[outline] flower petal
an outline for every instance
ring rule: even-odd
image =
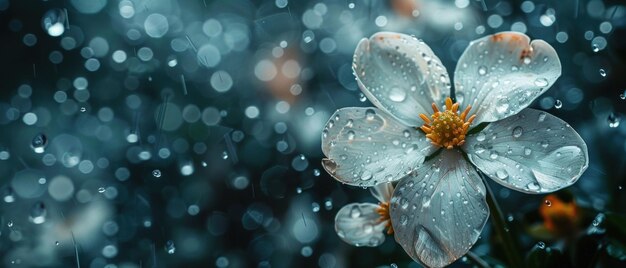
[[[510,32],[502,32],[473,41],[460,58],[455,71],[454,77],[457,100],[464,106],[472,105],[471,114],[477,114],[473,126],[483,122],[493,122],[515,114],[528,106],[535,99],[549,88],[561,74],[561,65],[557,53],[549,44],[542,40],[534,40],[530,43],[530,38],[522,33]]]
[[[322,151],[328,158],[322,160],[322,164],[326,171],[336,179],[346,184],[365,187],[369,187],[385,182],[389,182],[401,179],[411,172],[424,161],[425,156],[429,154],[433,148],[425,136],[414,128],[405,126],[389,115],[382,111],[375,108],[352,108],[338,109],[328,121],[322,134]]]
[[[517,115],[490,124],[480,132],[467,138],[463,148],[468,154],[470,161],[483,172],[497,182],[508,188],[528,193],[546,193],[555,191],[574,184],[588,166],[588,154],[586,144],[571,126],[554,116],[542,111],[527,108]]]
[[[455,150],[443,150],[439,156],[427,162],[418,169],[415,176],[406,178],[398,184],[391,199],[390,214],[396,240],[413,259],[430,267],[442,267],[447,265],[466,254],[479,237],[489,215],[489,210],[485,199],[486,193],[485,187],[478,174],[471,164],[465,160],[460,152]]]
[[[447,71],[439,59],[425,43],[407,35],[388,32],[379,32],[367,39],[362,39],[355,50],[353,68],[359,85],[362,91],[374,105],[398,118],[402,122],[410,126],[419,126],[423,124],[422,120],[418,117],[420,113],[431,114],[431,106],[433,102],[441,104],[443,99],[449,94],[450,80]]]
[[[384,232],[386,221],[380,221],[380,216],[376,211],[378,205],[367,203],[352,203],[341,208],[336,215],[335,220],[335,230],[339,237],[344,241],[355,246],[362,246],[375,247],[383,243],[385,239]]]
[[[390,183],[382,183],[370,188],[369,188],[371,193],[380,203],[387,202],[391,199],[391,197],[394,189],[392,184]]]

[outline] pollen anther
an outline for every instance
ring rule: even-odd
[[[420,128],[426,133],[426,137],[430,139],[431,143],[439,147],[450,149],[455,146],[459,146],[465,143],[465,136],[472,122],[476,116],[472,114],[468,119],[467,117],[471,109],[471,105],[468,105],[466,109],[459,114],[459,103],[453,103],[451,98],[447,97],[445,101],[445,111],[440,111],[434,102],[432,105],[433,113],[430,118],[424,114],[419,115],[421,119],[425,122]]]
[[[392,234],[394,233],[393,227],[390,218],[389,203],[387,202],[381,202],[376,210],[376,211],[380,216],[378,222],[386,222],[387,234],[391,235]]]

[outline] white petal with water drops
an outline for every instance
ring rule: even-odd
[[[427,162],[417,170],[416,176],[407,178],[398,184],[391,199],[390,212],[396,240],[413,259],[424,264],[429,267],[442,267],[447,265],[466,254],[477,240],[488,218],[489,210],[485,199],[486,193],[485,187],[475,169],[465,160],[460,152],[456,150],[443,150],[439,156]]]
[[[463,150],[468,153],[469,158],[480,170],[500,184],[512,189],[528,193],[546,193],[559,190],[575,183],[588,166],[588,158],[587,147],[585,143],[572,127],[560,119],[545,112],[528,108],[516,115],[490,124],[478,134],[469,136]],[[486,135],[485,139],[481,140],[477,139],[478,135]],[[492,155],[496,155],[495,159]]]
[[[382,183],[401,179],[415,169],[433,149],[429,141],[423,134],[412,127],[405,126],[391,116],[376,108],[353,108],[341,108],[333,114],[327,123],[322,133],[322,150],[327,158],[322,160],[322,165],[331,176],[344,183],[357,186],[369,187]]]
[[[376,211],[378,205],[367,203],[352,203],[341,208],[336,215],[335,220],[335,229],[339,237],[344,241],[355,246],[362,246],[375,247],[383,243],[385,239],[384,231],[386,222],[379,221],[380,216]]]
[[[435,102],[440,104],[449,91],[450,81],[447,71],[439,59],[425,43],[407,35],[397,33],[381,32],[375,34],[368,39],[361,40],[354,54],[353,70],[360,88],[370,101],[379,108],[388,112],[408,125],[417,126],[424,124],[418,116],[420,113],[431,114],[431,104]]]
[[[369,188],[372,195],[380,202],[388,202],[391,198],[394,189],[391,183],[383,183]]]
[[[473,106],[470,114],[476,114],[474,125],[484,122],[493,122],[513,115],[525,108],[535,99],[549,88],[561,74],[561,65],[557,53],[549,44],[542,40],[534,40],[530,43],[530,38],[522,33],[508,32],[502,32],[473,41],[460,58],[455,71],[454,77],[457,99],[462,103],[462,107],[469,105]]]

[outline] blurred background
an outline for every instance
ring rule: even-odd
[[[617,267],[626,265],[626,189],[626,124],[619,124],[626,109],[626,6],[623,1],[581,0],[563,1],[431,0],[0,0],[0,267],[418,267],[390,237],[378,248],[355,248],[341,241],[334,232],[334,214],[348,202],[376,202],[367,190],[339,184],[321,169],[320,133],[326,121],[338,107],[373,106],[358,89],[351,69],[352,55],[359,40],[379,31],[395,31],[414,35],[429,44],[452,75],[458,59],[471,40],[499,31],[517,31],[550,43],[560,56],[564,73],[554,86],[531,105],[564,119],[578,131],[589,147],[590,167],[573,187],[551,196],[529,196],[492,184],[512,237],[527,266]],[[490,220],[472,251],[480,259],[464,257],[452,265],[461,267],[509,265]]]

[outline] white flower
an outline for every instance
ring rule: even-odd
[[[450,80],[445,68],[427,45],[413,37],[396,33],[382,32],[361,41],[355,51],[353,67],[360,89],[377,108],[345,108],[337,110],[327,123],[322,135],[323,167],[336,179],[346,184],[365,187],[399,181],[390,199],[389,216],[396,240],[413,259],[427,266],[438,267],[448,265],[468,252],[479,236],[489,216],[485,188],[477,169],[504,186],[521,192],[538,194],[552,192],[574,184],[588,166],[587,145],[568,124],[550,114],[525,107],[550,87],[561,74],[561,65],[555,50],[543,40],[531,41],[525,34],[510,32],[498,33],[473,41],[460,58],[455,72],[456,104],[449,98]],[[382,237],[380,222],[374,230],[381,236],[360,234],[349,235],[347,219],[350,211],[345,207],[337,215],[337,230],[343,232],[342,239],[358,245],[375,245],[363,239]],[[362,228],[374,218],[372,206],[360,204],[361,214],[354,223],[354,227]],[[445,110],[439,110],[436,104],[445,104]]]

